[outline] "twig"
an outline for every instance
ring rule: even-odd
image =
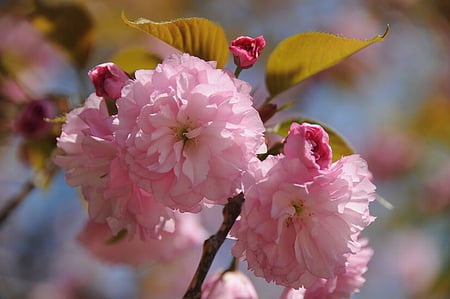
[[[9,200],[7,202],[4,207],[0,210],[0,227],[5,221],[8,217],[15,209],[27,196],[35,187],[35,182],[34,184],[33,180],[28,180],[24,185],[19,193],[15,196]]]
[[[224,206],[223,213],[223,221],[221,226],[218,231],[204,242],[203,247],[202,255],[197,268],[188,289],[182,299],[201,299],[201,288],[204,280],[219,249],[223,243],[227,236],[236,219],[240,214],[242,205],[244,201],[244,196],[242,192],[234,197],[228,199],[228,203]]]
[[[0,211],[0,229],[10,215],[27,197],[31,191],[33,191],[40,184],[36,182],[36,173],[35,177],[27,181],[22,187],[19,193],[7,201],[5,205]],[[51,179],[57,170],[56,166],[53,162],[49,161],[48,162],[44,171],[43,172],[45,175],[45,180]]]

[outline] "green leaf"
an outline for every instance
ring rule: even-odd
[[[120,66],[122,69],[131,74],[134,73],[138,69],[154,69],[160,62],[161,64],[161,59],[150,53],[146,49],[138,47],[134,47],[132,48],[128,48],[114,54],[111,60],[113,62]]]
[[[155,22],[142,18],[132,21],[128,20],[124,13],[122,13],[122,18],[125,23],[131,27],[139,29],[157,38],[179,50],[201,58],[207,61],[217,61],[217,68],[223,68],[228,60],[229,52],[228,47],[229,47],[225,32],[221,26],[204,18],[183,18],[165,22]]]
[[[329,143],[332,149],[332,161],[334,162],[338,160],[343,156],[351,155],[355,152],[351,147],[345,140],[345,139],[338,134],[335,130],[317,121],[306,118],[297,118],[293,119],[287,120],[277,125],[273,130],[273,132],[282,136],[285,137],[287,136],[290,126],[292,122],[302,123],[305,122],[313,124],[317,124],[323,127],[324,130],[328,133],[329,137]]]
[[[369,40],[359,40],[327,33],[315,32],[301,33],[290,37],[281,42],[270,55],[266,67],[266,85],[272,97],[299,83],[305,79],[319,72],[336,64],[355,53],[374,43],[384,40],[390,30],[388,25],[385,34],[377,36]]]
[[[41,138],[35,139],[30,138],[23,141],[20,145],[20,157],[22,161],[26,163],[34,170],[35,174],[34,180],[37,186],[43,189],[48,187],[50,183],[54,173],[50,168],[51,163],[50,163],[52,155],[56,146],[56,137],[52,135]]]

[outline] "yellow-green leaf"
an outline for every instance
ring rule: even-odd
[[[146,49],[138,47],[134,47],[132,48],[128,48],[114,54],[111,60],[113,62],[120,66],[123,69],[130,74],[135,72],[138,69],[154,69],[161,61],[161,59],[150,53]]]
[[[22,160],[26,163],[34,170],[35,174],[35,178],[34,180],[37,186],[41,188],[45,188],[48,187],[54,172],[49,166],[51,157],[56,145],[56,140],[54,136],[50,136],[42,138],[36,139],[31,139],[24,140],[20,147],[20,156]]]
[[[445,147],[448,149],[450,148],[450,103],[449,98],[443,95],[437,95],[427,99],[418,110],[412,122],[411,127],[414,133],[424,138],[427,142],[430,141]]]
[[[267,63],[266,80],[267,87],[271,95],[274,96],[301,82],[305,79],[321,71],[334,65],[355,53],[374,43],[384,40],[388,34],[389,28],[388,26],[384,35],[379,35],[369,40],[362,40],[349,38],[327,33],[315,32],[301,33],[290,37],[281,42],[270,55]]]
[[[328,133],[329,137],[329,143],[332,149],[332,161],[334,162],[338,160],[343,156],[351,155],[355,152],[351,147],[345,140],[342,136],[341,136],[333,129],[315,120],[304,118],[295,118],[297,119],[292,119],[284,121],[275,127],[273,131],[281,136],[286,137],[288,133],[290,126],[292,122],[296,122],[300,123],[307,122],[313,124],[317,124],[323,127],[326,132]]]
[[[221,26],[213,22],[203,18],[183,18],[165,22],[156,22],[141,18],[131,22],[122,12],[122,18],[125,23],[131,27],[139,29],[157,38],[179,50],[201,58],[208,61],[217,61],[217,66],[220,68],[224,67],[228,59],[229,53],[228,47],[229,47],[225,32]]]

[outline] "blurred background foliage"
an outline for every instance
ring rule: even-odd
[[[60,125],[56,118],[80,104],[93,89],[88,80],[87,71],[99,63],[114,61],[130,73],[139,68],[151,68],[157,63],[155,44],[146,34],[125,25],[120,17],[122,11],[131,19],[142,17],[155,21],[194,16],[205,17],[223,26],[229,40],[241,35],[264,35],[268,45],[257,65],[240,76],[255,87],[255,102],[267,95],[264,85],[264,68],[268,55],[279,42],[291,35],[307,31],[324,31],[366,40],[383,32],[388,23],[391,28],[390,36],[383,42],[370,47],[339,64],[305,81],[286,97],[297,102],[288,110],[319,120],[331,126],[348,140],[368,161],[380,194],[395,206],[391,211],[374,202],[372,209],[378,220],[370,226],[367,233],[376,254],[369,265],[366,284],[355,298],[450,298],[450,288],[450,2],[446,0],[231,0],[227,1],[173,0],[17,1],[0,0],[0,191],[0,298],[154,298],[171,288],[173,282],[167,278],[178,269],[173,264],[136,270],[123,265],[107,265],[96,260],[75,244],[76,235],[86,218],[75,191],[65,185],[63,177],[51,162]],[[277,298],[281,289],[254,278],[261,298]],[[42,122],[42,118],[56,119],[53,123]]]

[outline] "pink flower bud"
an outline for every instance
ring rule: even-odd
[[[326,131],[321,126],[312,124],[304,123],[300,124],[296,123],[292,123],[285,143],[284,150],[285,155],[290,158],[299,158],[307,168],[314,169],[326,169],[331,165],[332,157],[332,152],[329,143],[329,137]]]
[[[216,273],[208,277],[204,283],[202,287],[202,292],[201,299],[257,299],[258,297],[256,291],[248,277],[241,272],[235,271],[228,271],[224,273]]]
[[[45,100],[33,100],[23,109],[17,118],[15,124],[15,130],[22,135],[26,137],[40,137],[48,134],[51,129],[51,124],[44,119],[51,118],[55,116],[55,108],[52,102]]]
[[[88,74],[95,88],[97,96],[114,99],[120,98],[121,94],[121,89],[130,78],[120,67],[113,63],[105,63],[98,65],[91,69]]]
[[[249,68],[255,63],[259,56],[261,52],[264,48],[266,43],[262,35],[255,38],[247,37],[249,36],[241,36],[232,41],[229,48],[234,57],[234,61],[237,66],[243,68]]]

